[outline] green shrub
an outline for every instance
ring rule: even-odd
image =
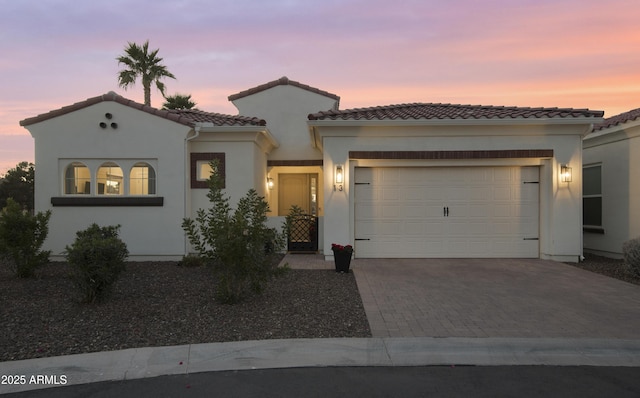
[[[183,257],[183,258],[178,264],[178,266],[185,267],[198,267],[203,266],[206,264],[206,260],[203,258],[197,255],[190,254],[188,255]]]
[[[42,251],[41,248],[48,234],[48,222],[51,215],[50,210],[45,213],[39,212],[35,215],[22,209],[17,202],[9,198],[6,206],[0,214],[0,257],[9,263],[14,269],[15,274],[19,277],[32,277],[36,268],[40,265],[48,262],[50,251]]]
[[[261,292],[268,278],[276,273],[275,257],[284,245],[284,234],[266,226],[268,207],[267,202],[252,189],[239,201],[236,209],[233,213],[228,199],[222,192],[222,180],[215,171],[209,179],[209,190],[208,197],[212,206],[207,210],[199,209],[195,220],[187,218],[183,220],[182,226],[191,244],[200,255],[213,265],[218,278],[216,296],[219,301],[229,304],[239,302],[251,292],[257,293]],[[211,162],[212,169],[217,171],[217,162]]]
[[[640,237],[632,239],[623,243],[623,248],[622,246],[624,260],[628,268],[635,276],[640,277]]]
[[[129,254],[126,245],[118,236],[119,226],[111,226],[101,227],[94,223],[85,230],[77,232],[76,241],[70,246],[66,247],[65,255],[70,267],[70,278],[78,293],[81,301],[89,303],[103,300],[107,295],[121,273],[125,268],[125,260]]]

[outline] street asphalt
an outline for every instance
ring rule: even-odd
[[[578,398],[603,397],[628,398],[640,396],[640,374],[637,368],[628,367],[520,366],[435,366],[431,367],[338,367],[274,369],[199,373],[132,380],[94,383],[14,394],[20,398],[52,398],[119,397],[123,398],[154,397],[323,397],[458,397],[509,397],[530,398],[549,397]]]

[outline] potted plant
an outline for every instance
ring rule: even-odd
[[[334,254],[334,260],[335,264],[336,272],[341,272],[348,273],[351,259],[353,252],[353,248],[350,244],[345,246],[333,243],[332,246],[332,250]]]

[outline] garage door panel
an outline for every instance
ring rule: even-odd
[[[409,186],[404,189],[404,200],[407,201],[423,201],[425,198],[426,190],[422,187]]]
[[[397,200],[401,197],[404,197],[398,188],[394,187],[395,188],[387,188],[382,190],[381,200],[386,201],[393,201]]]
[[[374,179],[374,169],[370,168],[358,168],[357,171],[354,176],[356,184],[360,183],[364,184],[365,183],[372,183]]]
[[[462,221],[456,222],[450,221],[446,223],[445,232],[449,237],[455,236],[457,237],[464,238],[470,236],[476,236],[488,233],[490,226],[485,222],[474,222],[470,221],[468,222]]]
[[[379,210],[379,207],[367,203],[363,203],[355,208],[355,213],[356,219],[363,220],[378,218],[382,216],[376,212]]]
[[[491,187],[480,186],[468,191],[468,199],[471,201],[486,201],[492,198],[492,191]]]
[[[491,217],[498,210],[493,205],[489,204],[471,204],[468,208],[468,216],[472,218],[478,218],[487,219]]]
[[[524,184],[524,182],[537,182],[539,171],[537,167],[496,167],[452,168],[355,168],[355,182],[371,182],[367,185],[357,184],[355,188],[355,219],[356,257],[538,257],[538,218],[539,211],[538,184]],[[444,211],[445,207],[450,211],[447,217]]]

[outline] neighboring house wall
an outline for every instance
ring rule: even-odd
[[[622,258],[622,244],[627,240],[640,236],[640,121],[631,121],[589,134],[584,140],[584,167],[595,166],[599,165],[601,170],[602,222],[601,228],[589,228],[585,226],[584,237],[584,247],[586,251],[615,258]]]
[[[185,180],[186,170],[184,140],[191,128],[129,107],[113,101],[106,101],[69,113],[27,126],[36,141],[36,170],[35,183],[37,211],[52,210],[49,228],[50,232],[43,249],[52,251],[53,258],[61,257],[66,245],[73,243],[77,231],[85,229],[92,223],[103,225],[121,225],[120,233],[123,240],[127,242],[132,256],[155,258],[180,258],[185,250],[184,234],[180,226],[185,210]],[[66,199],[109,198],[120,200],[132,198],[126,190],[128,182],[124,182],[124,191],[122,195],[98,195],[96,173],[99,166],[106,162],[114,162],[121,166],[124,180],[128,180],[130,167],[138,161],[146,162],[154,168],[156,176],[156,193],[147,197],[162,198],[162,206],[106,206],[102,205],[82,206],[52,206],[52,196]],[[88,195],[65,195],[65,168],[74,161],[85,163],[92,172],[91,182],[92,193]],[[107,123],[107,128],[100,128],[99,123]],[[117,128],[112,128],[110,123],[117,123]],[[112,115],[111,119],[105,118],[107,113]]]
[[[582,163],[581,152],[581,139],[589,124],[573,125],[504,125],[479,122],[473,126],[430,126],[428,121],[420,126],[401,126],[390,123],[372,123],[360,125],[330,121],[309,121],[310,126],[315,132],[315,143],[324,150],[324,212],[324,254],[330,258],[330,243],[354,244],[358,247],[354,230],[354,184],[353,175],[355,167],[408,166],[412,167],[495,166],[540,166],[540,212],[539,257],[564,261],[577,261],[582,252],[581,231],[582,212],[580,167]],[[553,158],[439,160],[363,159],[350,159],[349,151],[454,151],[509,150],[516,149],[553,150]],[[332,170],[337,163],[345,166],[345,178],[344,191],[335,190]],[[559,183],[559,164],[567,164],[573,167],[573,181],[569,183]]]

